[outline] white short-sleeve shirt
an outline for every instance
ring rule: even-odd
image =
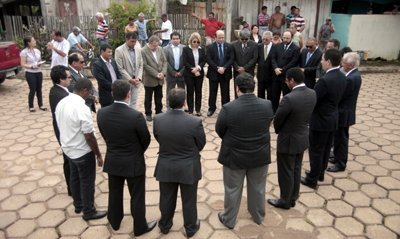
[[[52,55],[51,68],[54,66],[59,65],[63,65],[67,67],[68,67],[68,53],[70,49],[70,44],[66,39],[62,39],[64,40],[60,42],[52,40],[51,42],[53,43],[54,48],[61,51],[65,53],[65,57],[63,57],[56,52],[52,49]]]
[[[170,36],[172,32],[172,24],[170,20],[166,20],[166,21],[162,23],[161,30],[169,29],[165,32],[162,32],[161,34],[162,40],[170,40]]]

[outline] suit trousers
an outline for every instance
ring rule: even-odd
[[[334,152],[336,164],[336,168],[337,167],[341,169],[345,169],[347,164],[348,158],[348,151],[349,131],[349,127],[339,127],[337,131],[335,131],[334,140]]]
[[[318,179],[324,177],[324,173],[327,167],[331,147],[334,135],[334,131],[328,132],[309,130],[309,152],[310,168],[310,172],[307,176],[307,181],[315,185],[317,184]]]
[[[63,152],[62,151],[63,157],[63,162],[64,160],[63,167],[63,168],[65,179],[67,186],[68,195],[71,196],[72,194],[70,184],[70,170],[69,159],[67,155]],[[58,125],[53,125],[53,128],[57,139],[61,147],[60,139],[60,135],[59,130],[57,126]]]
[[[162,113],[162,96],[163,98],[162,89],[162,85],[159,85],[155,87],[149,87],[145,86],[145,100],[144,104],[145,108],[145,114],[147,115],[151,115],[152,113],[151,107],[152,105],[152,101],[153,91],[154,93],[155,108],[156,114],[161,113]]]
[[[258,81],[257,88],[258,92],[257,93],[258,97],[261,98],[270,100],[271,96],[271,82],[266,79],[261,80],[263,81]],[[265,93],[267,90],[267,98],[265,97]]]
[[[175,211],[177,198],[178,187],[180,187],[181,193],[182,202],[182,206],[184,221],[184,226],[187,234],[191,234],[195,233],[198,228],[196,226],[197,218],[197,194],[198,182],[190,185],[186,184],[167,182],[159,182],[160,196],[160,204],[161,218],[159,221],[159,228],[163,231],[168,231],[172,227],[173,223],[173,219]]]
[[[225,189],[224,206],[224,211],[222,214],[222,220],[225,225],[229,227],[234,227],[237,216],[241,203],[244,179],[246,176],[247,184],[247,190],[248,210],[257,224],[261,224],[265,215],[265,193],[266,181],[268,170],[268,164],[260,167],[248,169],[231,170],[228,166],[223,166],[223,180]]]
[[[224,76],[218,73],[218,78],[214,80],[210,79],[209,80],[209,111],[215,111],[216,109],[216,102],[218,90],[218,84],[220,84],[221,90],[221,105],[223,105],[226,103],[230,102],[229,85],[230,79],[226,80]]]
[[[137,100],[139,92],[140,86],[140,82],[137,86],[131,85],[131,89],[130,90],[131,96],[129,102],[129,107],[135,110],[136,110]]]
[[[176,86],[180,88],[185,89],[185,81],[173,80],[175,81],[166,81],[167,86],[166,87],[166,96],[167,106],[169,109],[168,98],[168,94],[170,90],[176,87]]]
[[[187,88],[187,106],[188,104],[189,113],[193,113],[194,107],[195,104],[195,108],[196,112],[200,112],[201,108],[202,93],[203,79],[205,77],[191,77],[185,76],[185,80]],[[195,93],[195,97],[194,99],[194,95]]]
[[[131,197],[130,204],[131,214],[134,220],[133,224],[134,230],[135,235],[143,234],[147,229],[146,213],[145,202],[145,175],[140,176],[132,178],[128,177],[129,178],[108,174],[109,196],[108,210],[108,214],[107,218],[111,225],[114,230],[119,230],[121,222],[124,216],[123,203],[123,199],[124,183],[126,179],[129,191]]]
[[[84,216],[88,216],[93,214],[96,210],[94,203],[95,182],[96,174],[96,160],[95,155],[93,151],[92,151],[80,157],[75,159],[69,159],[69,163],[71,172],[71,186],[72,196],[74,201],[73,203],[76,209],[82,209]]]
[[[284,96],[289,93],[290,93],[290,90],[287,85],[285,81],[285,77],[280,76],[276,76],[275,73],[274,74],[271,85],[271,98],[270,98],[273,108],[274,114],[278,108],[280,100],[281,94],[282,91],[283,95]]]
[[[280,189],[280,201],[285,208],[290,208],[292,202],[296,201],[299,195],[300,184],[301,170],[302,162],[304,153],[298,154],[289,154],[281,153],[277,152],[277,161],[278,177],[278,181]]]

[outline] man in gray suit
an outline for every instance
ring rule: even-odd
[[[69,65],[70,66],[68,66],[71,77],[71,81],[69,86],[68,87],[69,92],[73,92],[76,83],[79,78],[87,78],[83,71],[84,63],[84,59],[82,55],[76,52],[69,55],[68,61]],[[92,90],[90,96],[85,100],[85,104],[94,112],[96,112],[96,109],[95,104],[99,104],[99,95],[97,91],[93,85]]]
[[[126,33],[125,37],[126,43],[115,49],[115,58],[118,68],[122,75],[122,79],[128,81],[131,87],[130,94],[129,107],[136,110],[136,104],[139,92],[140,84],[142,79],[143,71],[143,61],[141,55],[141,51],[139,47],[135,46],[138,39],[138,35],[137,32],[130,32]]]
[[[206,139],[204,130],[201,119],[187,114],[183,110],[186,104],[185,97],[185,91],[180,88],[173,88],[169,93],[168,98],[169,104],[172,110],[166,113],[154,116],[154,125],[153,130],[155,138],[159,144],[159,155],[154,175],[159,182],[160,194],[160,204],[161,218],[159,222],[159,227],[163,234],[167,234],[172,226],[172,222],[176,206],[177,194],[178,188],[180,186],[185,230],[188,237],[192,237],[200,228],[200,222],[197,218],[197,187],[202,175],[201,170],[200,156],[199,152],[203,149],[206,143]]]
[[[146,46],[141,49],[141,51],[143,62],[143,67],[144,71],[143,76],[143,82],[145,89],[145,102],[144,102],[146,118],[147,121],[152,121],[152,112],[151,108],[152,104],[152,97],[154,91],[155,110],[157,114],[162,113],[162,86],[164,83],[164,78],[167,73],[167,62],[162,48],[158,45],[160,40],[158,36],[154,35],[149,38],[149,41]]]
[[[219,114],[216,124],[216,132],[222,140],[218,161],[223,165],[223,180],[225,189],[224,212],[218,214],[219,220],[226,226],[231,229],[234,227],[241,201],[244,177],[246,177],[247,185],[247,190],[248,210],[257,224],[261,224],[265,215],[265,191],[268,166],[271,162],[270,151],[270,134],[269,130],[271,122],[273,118],[273,111],[271,101],[259,98],[254,95],[255,82],[253,76],[247,73],[240,73],[237,78],[237,82],[236,91],[239,97],[235,100],[224,105]]]
[[[253,76],[254,76],[254,72],[255,66],[257,62],[258,56],[258,44],[255,42],[250,40],[250,31],[247,29],[242,29],[239,34],[240,39],[232,43],[234,49],[235,55],[235,59],[233,63],[234,68],[235,88],[236,90],[236,80],[237,76],[241,73],[246,72]],[[238,98],[236,91],[235,92],[235,98]]]
[[[278,180],[280,188],[280,200],[268,199],[268,202],[272,205],[279,208],[289,209],[294,206],[299,194],[300,185],[301,169],[304,151],[308,148],[308,126],[309,120],[315,106],[317,99],[315,91],[306,87],[304,82],[305,76],[301,69],[296,67],[288,70],[286,74],[286,82],[291,92],[283,97],[276,112],[274,119],[274,123],[275,131],[278,135],[277,142],[277,154]]]
[[[167,61],[167,71],[166,80],[167,84],[166,91],[166,96],[168,99],[168,94],[170,90],[176,87],[176,86],[180,88],[185,89],[185,82],[183,77],[184,65],[182,59],[182,54],[184,45],[180,45],[180,37],[181,37],[179,33],[175,31],[171,33],[171,44],[163,48],[164,53]],[[168,103],[167,104],[168,109],[170,109]]]

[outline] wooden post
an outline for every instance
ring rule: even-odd
[[[206,15],[207,17],[209,13],[212,12],[212,0],[208,0],[207,2],[206,9]]]
[[[233,0],[226,0],[225,5],[226,3],[226,8],[227,16],[225,24],[225,38],[226,42],[231,42],[232,40],[231,36],[232,28],[232,16]]]

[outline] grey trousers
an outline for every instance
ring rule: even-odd
[[[137,85],[136,86],[131,84],[130,94],[129,107],[135,110],[136,110],[137,100],[138,96],[141,83],[140,83]]]
[[[224,224],[229,227],[234,227],[241,202],[243,188],[244,178],[246,175],[247,185],[247,198],[248,210],[256,223],[261,224],[265,215],[265,195],[266,181],[269,165],[265,165],[257,168],[236,170],[231,170],[229,167],[223,166],[223,180],[225,189],[224,208],[225,209],[221,216]]]

